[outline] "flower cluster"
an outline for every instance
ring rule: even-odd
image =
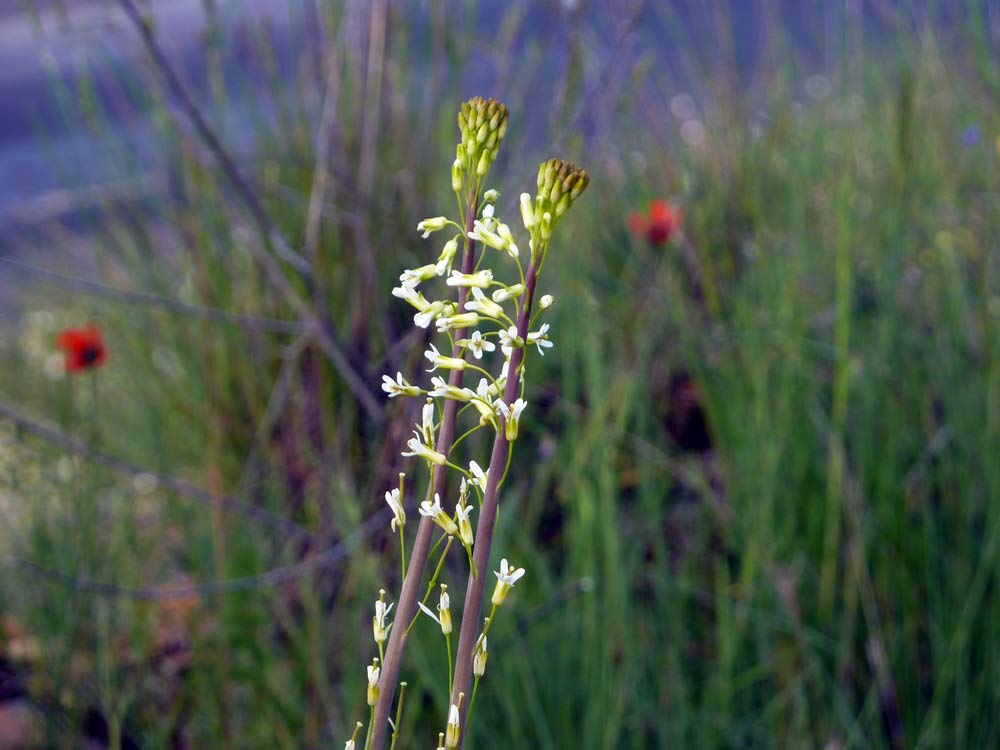
[[[380,655],[369,668],[368,701],[372,711],[367,746],[381,748],[398,673],[405,633],[421,612],[436,622],[445,640],[451,701],[440,746],[457,748],[487,662],[487,633],[498,609],[526,571],[501,560],[490,611],[481,631],[476,628],[484,596],[481,574],[488,562],[498,492],[510,465],[511,450],[521,435],[521,420],[531,409],[525,394],[525,356],[553,348],[549,323],[537,319],[555,303],[551,294],[541,295],[533,311],[538,280],[555,227],[590,182],[585,171],[556,158],[540,164],[535,195],[520,195],[520,217],[528,242],[519,244],[514,229],[497,214],[499,192],[485,183],[507,129],[508,108],[495,100],[476,98],[462,104],[458,119],[461,135],[452,169],[452,187],[465,214],[454,219],[442,215],[420,221],[416,228],[423,238],[445,235],[435,261],[403,271],[391,295],[411,305],[414,325],[436,335],[424,352],[429,383],[411,382],[400,372],[383,375],[382,389],[390,399],[405,397],[423,399],[420,416],[401,456],[417,460],[417,474],[426,476],[413,555],[407,566],[405,476],[401,473],[399,487],[385,492],[385,500],[392,512],[391,530],[399,535],[404,584],[396,603],[387,603],[384,589],[375,604],[373,635]],[[470,568],[457,655],[453,660],[451,644],[453,621],[448,586],[438,581],[446,557],[456,539],[467,555]],[[475,435],[484,430],[493,444],[490,462],[468,455]],[[449,497],[443,478],[453,472],[458,480],[458,498]],[[432,534],[440,537],[432,549],[441,551],[437,567],[427,565]],[[433,588],[441,590],[435,611],[426,604]],[[386,621],[394,606],[399,628]],[[478,530],[473,532],[472,517],[478,518]]]

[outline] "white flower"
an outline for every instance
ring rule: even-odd
[[[435,271],[438,276],[442,276],[450,266],[456,253],[458,245],[456,239],[450,239],[444,246],[435,267]]]
[[[525,573],[525,568],[520,568],[516,569],[508,565],[508,561],[505,557],[501,562],[499,572],[494,572],[497,577],[497,584],[491,599],[493,605],[498,606],[503,603],[509,592],[514,585]]]
[[[456,343],[460,346],[464,346],[474,355],[476,359],[482,359],[483,353],[495,351],[496,345],[483,337],[482,333],[477,330],[472,333],[471,338],[465,339],[461,339]]]
[[[387,393],[389,398],[393,398],[401,395],[410,396],[418,396],[421,392],[420,388],[408,383],[403,377],[400,371],[397,373],[395,382],[389,375],[383,375],[382,390]]]
[[[500,196],[500,192],[495,189],[489,189],[484,192],[483,196],[483,200],[488,204],[495,204],[499,200]]]
[[[419,511],[420,515],[430,518],[446,532],[450,536],[456,536],[458,533],[458,529],[451,517],[446,514],[442,508],[439,494],[435,492],[434,501],[424,500],[421,504]]]
[[[411,450],[402,452],[401,455],[405,457],[415,457],[422,458],[437,465],[444,465],[447,460],[445,455],[422,443],[419,434],[415,431],[416,437],[412,438],[407,442],[407,447]]]
[[[466,365],[464,359],[446,356],[441,354],[432,343],[429,350],[424,351],[424,356],[431,362],[432,366],[428,372],[433,372],[439,367],[443,369],[456,370],[464,370]]]
[[[519,254],[519,250],[515,242],[511,231],[507,225],[503,223],[499,223],[496,229],[497,233],[504,241],[505,245],[505,249],[512,258],[516,258]]]
[[[499,331],[499,335],[501,346],[501,351],[509,358],[514,348],[518,348],[523,347],[525,341],[517,335],[517,330],[516,326],[510,326],[508,329]]]
[[[448,309],[454,306],[441,300],[431,303],[427,303],[423,310],[414,315],[414,323],[421,328],[427,328],[437,315],[445,313]]]
[[[542,309],[548,309],[554,303],[554,299],[552,295],[546,294],[541,297],[539,301],[539,307]]]
[[[435,415],[434,402],[429,398],[422,408],[422,419],[419,432],[425,445],[430,446],[434,444],[435,430],[435,422],[434,417]]]
[[[496,401],[496,408],[503,414],[505,422],[505,433],[507,440],[512,442],[517,439],[518,433],[519,417],[528,403],[523,399],[518,398],[513,404],[509,406],[501,400]]]
[[[506,250],[506,245],[505,240],[491,229],[488,221],[475,220],[473,231],[467,233],[470,239],[479,241],[483,244],[498,250]]]
[[[380,590],[380,597],[375,603],[375,614],[373,618],[373,632],[375,642],[380,645],[384,643],[388,636],[388,632],[391,627],[391,623],[387,626],[385,622],[386,617],[394,606],[391,602],[388,606],[384,600],[385,590]]]
[[[476,396],[469,401],[479,413],[481,425],[490,424],[496,425],[496,419],[495,410],[491,399],[487,397],[485,398],[478,392]]]
[[[400,275],[399,279],[403,287],[413,289],[422,281],[432,278],[437,275],[436,267],[433,263],[414,269],[407,269]]]
[[[466,302],[465,309],[471,311],[480,312],[489,317],[494,318],[498,318],[503,315],[503,311],[502,307],[489,299],[480,287],[473,287],[472,292],[473,300]]]
[[[421,220],[417,226],[417,231],[423,232],[422,238],[427,238],[431,232],[439,231],[447,226],[448,222],[446,217],[441,216]]]
[[[469,312],[445,317],[439,317],[436,322],[437,332],[442,333],[454,329],[459,329],[468,328],[476,325],[480,322],[480,318],[478,314],[474,312]],[[475,291],[480,291],[477,287]]]
[[[488,469],[484,471],[475,460],[470,461],[469,470],[473,477],[472,483],[478,485],[482,491],[485,491],[488,479],[489,470]]]
[[[484,635],[481,636],[474,649],[473,673],[476,678],[480,678],[484,675],[488,657],[487,646],[487,637]]]
[[[450,385],[443,378],[435,376],[430,380],[434,388],[427,393],[434,398],[446,398],[463,402],[467,402],[477,394],[468,388],[460,388]]]
[[[491,295],[494,302],[500,303],[519,296],[525,291],[525,287],[520,282],[512,285],[495,290]]]
[[[445,744],[448,749],[457,748],[461,733],[459,708],[456,704],[452,704],[449,713],[445,736]]]
[[[483,207],[482,214],[483,218],[493,218],[495,211],[495,207],[492,203],[488,203]]]
[[[463,477],[462,482],[462,496],[456,506],[456,515],[458,523],[459,536],[464,546],[471,547],[474,540],[470,517],[470,513],[474,510],[473,506],[464,504],[464,496],[467,492],[466,485],[466,481]]]
[[[411,286],[402,285],[392,289],[392,295],[398,298],[404,299],[414,307],[420,311],[425,311],[430,304],[424,297],[422,293],[418,292]]]
[[[390,523],[391,529],[394,532],[399,528],[405,527],[406,519],[405,511],[402,504],[401,495],[399,488],[395,488],[385,493],[385,500],[392,511],[394,516]]]
[[[544,356],[544,348],[550,348],[554,345],[547,337],[547,332],[549,328],[549,324],[545,322],[538,331],[527,334],[527,343],[536,345],[538,349],[539,355]]]
[[[492,270],[487,269],[471,274],[464,274],[454,269],[446,282],[447,286],[464,287],[480,287],[485,288],[489,287],[493,279]]]
[[[367,667],[368,682],[367,695],[367,704],[373,707],[377,703],[379,695],[379,685],[380,669],[378,665],[378,659],[373,659],[373,664]]]
[[[536,224],[536,219],[530,194],[525,192],[520,195],[520,206],[523,224],[526,229],[530,230]]]
[[[447,592],[447,584],[441,584],[441,591],[438,605],[437,606],[438,615],[437,616],[426,606],[422,602],[418,602],[418,605],[425,614],[439,624],[444,635],[450,635],[453,629],[450,608],[450,598]]]

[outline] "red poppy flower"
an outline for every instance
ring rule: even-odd
[[[665,244],[680,226],[682,218],[682,211],[665,200],[654,200],[650,202],[647,214],[633,213],[629,216],[629,226],[634,233],[645,236],[648,242],[656,247]]]
[[[68,372],[78,372],[103,365],[107,358],[107,350],[99,329],[94,324],[90,324],[85,327],[65,329],[58,334],[57,345],[65,354],[65,367]]]

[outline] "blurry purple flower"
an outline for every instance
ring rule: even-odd
[[[981,138],[981,129],[976,125],[969,125],[962,133],[961,137],[962,145],[967,148],[972,148],[980,144]]]

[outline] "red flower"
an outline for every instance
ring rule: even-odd
[[[682,211],[665,200],[654,200],[650,202],[647,214],[633,213],[629,216],[629,227],[634,233],[645,236],[649,243],[655,246],[659,246],[665,244],[680,226],[682,218]]]
[[[58,334],[57,345],[66,354],[65,367],[68,372],[78,372],[103,365],[107,358],[108,353],[99,329],[94,324],[89,324],[84,328],[66,328]]]

